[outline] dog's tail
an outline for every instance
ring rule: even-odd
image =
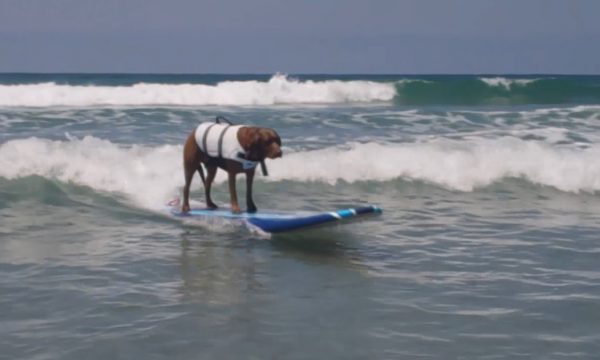
[[[201,164],[200,163],[197,170],[201,178],[202,182],[204,186],[205,188],[206,186],[206,182],[204,172],[203,165]]]

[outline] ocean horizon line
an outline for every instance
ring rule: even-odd
[[[411,73],[363,72],[333,72],[329,73],[325,72],[284,72],[280,71],[270,72],[208,72],[204,73],[198,72],[106,72],[102,71],[96,72],[72,72],[20,71],[10,72],[4,71],[0,71],[0,76],[3,75],[132,75],[171,76],[270,76],[278,74],[293,76],[392,76],[446,76],[450,77],[454,76],[458,77],[463,76],[510,76],[508,77],[520,76],[600,76],[600,73],[537,73],[533,72],[513,73],[492,72],[478,73]]]

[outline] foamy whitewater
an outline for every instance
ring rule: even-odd
[[[0,354],[12,359],[200,358],[359,358],[594,359],[600,351],[600,269],[598,265],[600,218],[600,76],[525,76],[487,75],[467,76],[331,75],[179,75],[5,74],[0,75],[0,316]],[[181,195],[183,141],[200,121],[211,121],[223,115],[233,122],[274,128],[283,140],[283,158],[267,161],[269,176],[256,175],[253,196],[260,210],[313,211],[374,204],[384,208],[383,216],[365,222],[266,239],[228,220],[179,221],[166,214],[166,204]],[[223,207],[229,202],[226,174],[219,170],[212,196]],[[199,205],[205,199],[199,175],[192,182],[192,200]],[[241,174],[237,183],[239,203],[245,209],[245,182]]]

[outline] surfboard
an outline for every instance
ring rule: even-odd
[[[265,211],[261,210],[255,213],[233,213],[229,210],[213,210],[206,208],[192,208],[188,213],[182,213],[179,206],[169,206],[168,210],[173,217],[193,219],[191,218],[203,219],[220,218],[240,221],[249,226],[257,228],[266,233],[279,233],[312,228],[317,226],[338,224],[351,222],[359,220],[363,220],[369,216],[382,214],[382,209],[373,205],[364,206],[320,212],[305,212],[307,211],[295,212],[269,210]]]

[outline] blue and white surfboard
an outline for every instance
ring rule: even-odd
[[[277,233],[303,229],[323,225],[328,225],[362,219],[367,216],[381,214],[382,210],[376,206],[371,205],[367,206],[343,209],[325,212],[288,212],[260,211],[256,213],[248,213],[244,212],[235,214],[228,210],[213,210],[205,208],[193,208],[189,212],[185,213],[180,212],[179,206],[170,207],[170,211],[173,216],[184,218],[196,218],[203,219],[216,218],[240,220],[265,232],[270,233]]]

